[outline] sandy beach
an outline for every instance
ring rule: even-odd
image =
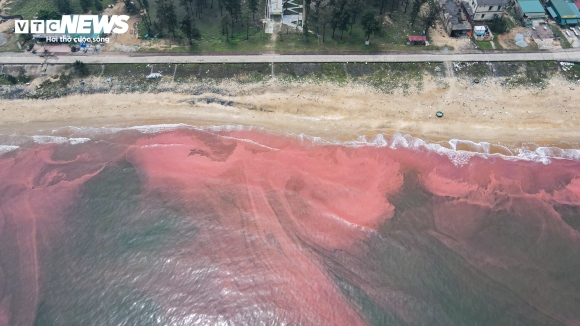
[[[187,85],[175,85],[176,92],[74,95],[51,100],[4,100],[0,102],[0,132],[5,133],[33,133],[39,130],[50,130],[60,126],[125,126],[139,124],[184,123],[194,125],[233,125],[256,126],[271,130],[320,136],[325,138],[351,139],[363,135],[400,132],[431,140],[448,140],[453,138],[505,143],[538,142],[556,144],[560,142],[573,142],[580,139],[578,103],[580,99],[579,90],[574,90],[574,85],[559,77],[551,79],[545,89],[505,88],[490,78],[477,84],[460,78],[437,79],[426,75],[422,88],[404,92],[400,89],[390,94],[382,93],[371,87],[354,84],[340,85],[326,82],[321,84],[301,83],[288,83],[276,80],[255,84],[242,84],[224,81],[213,88],[218,90],[194,96],[186,93]],[[435,117],[436,111],[444,111],[444,118]]]

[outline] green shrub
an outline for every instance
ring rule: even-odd
[[[16,85],[18,81],[16,77],[13,76],[8,74],[7,76],[6,74],[6,78],[8,81],[9,82],[14,85],[15,83]]]
[[[90,72],[87,65],[84,63],[78,60],[76,60],[72,65],[73,68],[76,74],[81,77],[85,77],[89,75],[91,73]]]

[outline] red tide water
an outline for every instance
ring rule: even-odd
[[[142,193],[174,206],[200,230],[179,249],[181,258],[172,258],[172,274],[204,276],[195,282],[181,282],[177,288],[191,297],[176,305],[176,295],[161,295],[172,290],[154,291],[153,287],[170,282],[160,271],[154,283],[140,283],[138,274],[132,282],[155,301],[162,316],[179,324],[186,317],[200,323],[265,323],[317,325],[414,324],[462,324],[470,318],[484,324],[501,323],[503,305],[510,305],[509,321],[574,324],[580,321],[580,315],[573,305],[580,299],[578,279],[571,277],[580,244],[576,212],[580,203],[580,162],[556,159],[550,164],[473,155],[466,164],[458,165],[444,155],[423,149],[321,144],[300,138],[257,131],[228,131],[178,130],[133,137],[133,143],[118,142],[113,149],[94,141],[79,145],[41,145],[0,159],[0,231],[4,234],[0,241],[0,324],[33,325],[38,304],[50,296],[42,282],[51,282],[42,267],[49,262],[43,257],[59,243],[58,236],[65,223],[64,215],[75,217],[67,208],[84,199],[82,189],[106,167],[127,161],[138,173]],[[146,204],[139,206],[146,215]]]

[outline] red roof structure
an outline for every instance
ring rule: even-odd
[[[575,4],[577,7],[577,9],[578,7],[580,11],[580,0],[575,0]]]
[[[408,35],[408,40],[411,41],[417,42],[418,41],[423,41],[423,42],[427,41],[427,40],[426,36],[420,36]],[[580,0],[576,0],[579,1],[580,1]]]

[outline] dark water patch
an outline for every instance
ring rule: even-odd
[[[394,326],[399,325],[406,325],[403,321],[393,314],[386,311],[371,298],[357,285],[338,275],[333,275],[334,280],[344,294],[361,314],[364,318],[367,321],[372,325],[380,326],[385,325],[390,325]]]
[[[566,224],[575,230],[580,232],[580,208],[575,206],[569,205],[554,205],[554,208],[559,215]]]
[[[111,165],[85,184],[75,204],[66,218],[66,227],[62,239],[42,260],[46,263],[48,280],[37,315],[36,325],[166,325],[167,320],[152,287],[145,287],[161,273],[162,263],[171,252],[177,250],[194,238],[198,229],[186,219],[182,219],[180,213],[170,205],[144,195],[138,173],[128,162],[116,165]]]

